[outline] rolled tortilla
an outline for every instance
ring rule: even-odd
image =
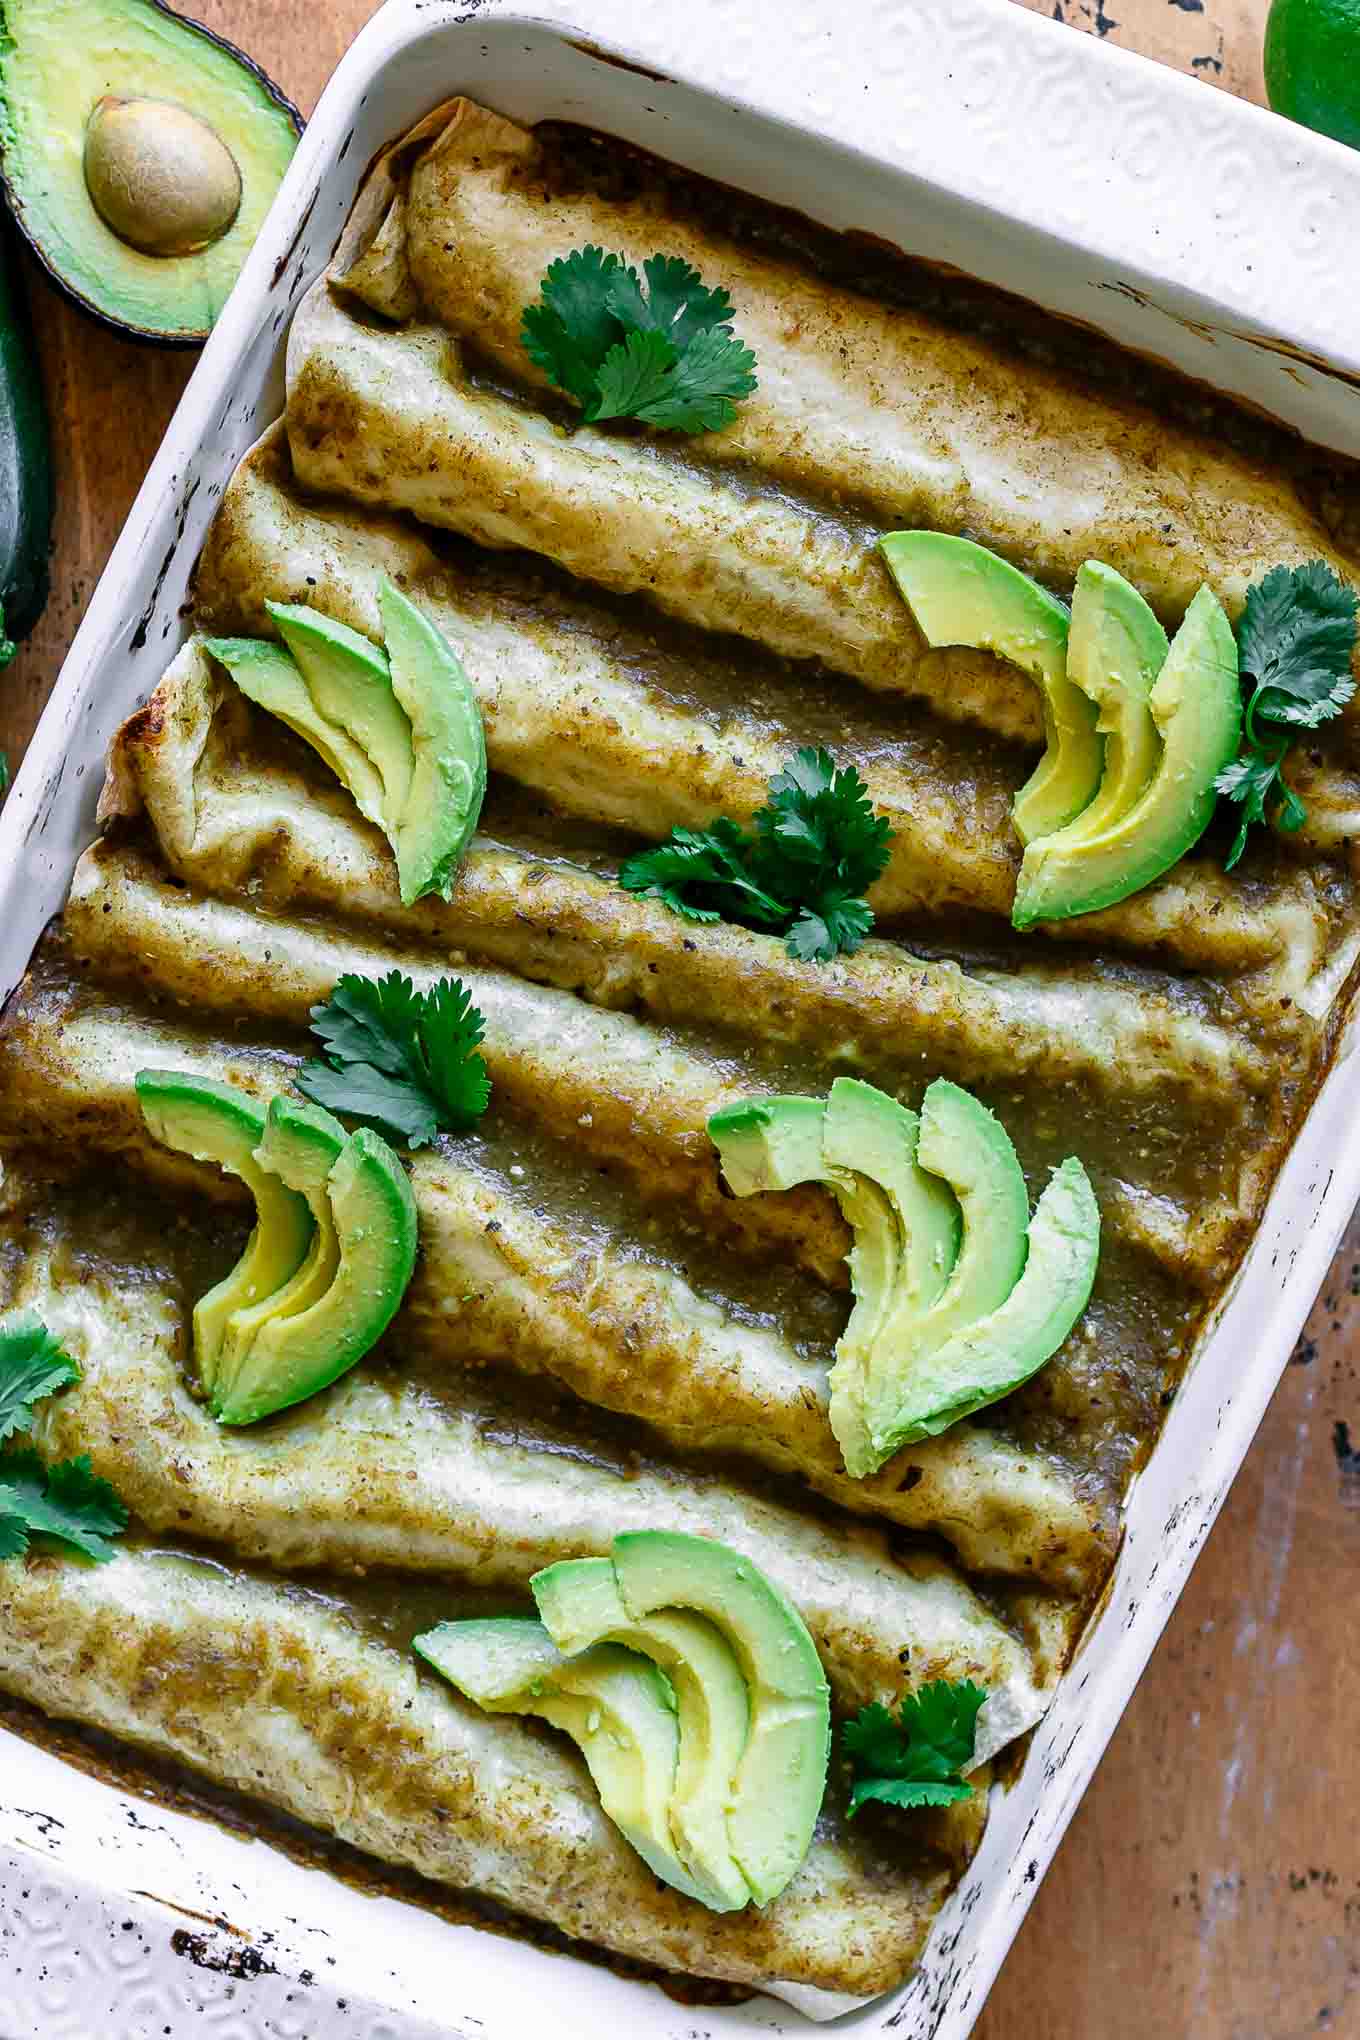
[[[846,1288],[849,1234],[830,1195],[813,1186],[749,1201],[726,1195],[706,1122],[721,1107],[770,1088],[758,1060],[743,1069],[739,1051],[725,1037],[677,1028],[673,1015],[665,1029],[503,970],[488,970],[460,962],[458,975],[485,1020],[481,1049],[499,1102],[622,1175],[641,1202],[678,1209],[736,1252],[794,1260],[828,1287]],[[420,944],[398,949],[349,933],[323,933],[299,915],[263,917],[231,902],[166,880],[139,852],[96,845],[78,865],[64,922],[82,964],[92,964],[107,981],[141,983],[155,1000],[170,998],[196,1013],[303,1027],[345,973],[378,979],[396,966],[424,989],[442,972]],[[1126,1240],[1191,1280],[1197,1268],[1181,1232],[1163,1232],[1165,1200],[1153,1185],[1114,1184],[1102,1175],[1110,1237]],[[1241,1085],[1264,1095],[1275,1086],[1268,1064],[1245,1048],[1219,1072],[1219,1089],[1182,1079],[1207,1131],[1210,1104],[1221,1106],[1222,1137],[1235,1142],[1245,1114]],[[1091,1110],[1124,1109],[1122,1087],[1111,1081]],[[1062,1136],[1070,1146],[1082,1127],[1074,1100]],[[1028,1102],[1024,1077],[1008,1095],[1013,1107]],[[1199,1206],[1200,1223],[1212,1222],[1212,1210]]]
[[[764,802],[769,779],[804,743],[826,742],[842,762],[856,762],[894,834],[888,867],[868,896],[877,913],[889,921],[910,915],[947,928],[963,913],[1010,918],[1019,853],[1008,810],[1024,764],[992,745],[965,750],[930,720],[865,700],[848,731],[843,698],[791,680],[768,660],[733,661],[725,649],[689,641],[667,659],[652,635],[583,597],[540,586],[521,565],[441,558],[408,524],[308,499],[297,490],[276,428],[272,427],[231,479],[196,571],[194,607],[204,626],[222,633],[273,633],[265,602],[304,600],[373,637],[382,634],[376,591],[382,573],[399,581],[456,644],[481,700],[491,767],[550,799],[561,811],[656,838],[673,826],[705,827],[718,812],[745,820]],[[1276,959],[1290,956],[1295,974],[1318,969],[1331,941],[1327,888],[1308,872],[1277,872],[1244,895],[1242,877],[1228,877],[1208,859],[1191,860],[1127,903],[1026,937],[1024,955],[1042,959],[1049,939],[1113,942],[1185,966],[1238,974],[1269,968],[1261,1002],[1278,1008]]]
[[[412,1159],[412,1178],[421,1215],[421,1257],[399,1321],[453,1369],[480,1362],[553,1379],[585,1403],[643,1422],[669,1449],[701,1459],[722,1452],[810,1486],[851,1512],[945,1535],[971,1567],[1029,1576],[1066,1590],[1087,1592],[1109,1561],[1102,1514],[1066,1468],[994,1431],[962,1424],[942,1438],[906,1450],[867,1482],[846,1477],[827,1416],[827,1355],[800,1350],[783,1331],[741,1317],[694,1289],[677,1269],[566,1208],[554,1216],[541,1184],[518,1186],[476,1162],[426,1154]],[[225,1051],[210,1039],[162,1022],[74,1009],[42,994],[10,1013],[0,1062],[0,1141],[116,1153],[170,1182],[229,1197],[235,1181],[165,1149],[145,1130],[133,1082],[140,1067],[168,1067],[213,1077],[265,1100],[285,1082],[292,1066],[277,1054]]]
[[[410,293],[401,308],[377,298],[387,315],[408,316],[414,297],[448,329],[524,384],[547,387],[519,340],[523,307],[535,301],[548,263],[589,242],[621,254],[636,267],[658,250],[691,262],[707,284],[730,291],[737,331],[757,355],[759,386],[726,429],[690,444],[700,459],[744,468],[832,503],[860,502],[882,523],[963,531],[1039,577],[1066,587],[1088,555],[1106,560],[1137,585],[1169,625],[1177,621],[1205,579],[1235,611],[1248,583],[1271,565],[1325,557],[1342,576],[1360,583],[1360,562],[1344,553],[1288,477],[1138,403],[1096,389],[1060,356],[1050,366],[901,306],[875,303],[714,226],[715,213],[680,212],[661,180],[630,159],[624,195],[553,177],[551,159],[533,134],[467,99],[454,99],[423,123],[420,140],[380,165],[373,181],[401,198],[384,242],[388,263]],[[332,273],[373,303],[361,266],[371,231],[358,213]]]
[[[87,1452],[142,1524],[153,1531],[207,1538],[242,1556],[291,1571],[368,1569],[437,1574],[527,1596],[532,1573],[561,1559],[600,1554],[622,1530],[666,1528],[715,1537],[744,1552],[794,1599],[816,1642],[839,1706],[848,1712],[901,1691],[905,1650],[912,1680],[975,1678],[989,1690],[976,1749],[979,1764],[1041,1717],[1057,1669],[1048,1655],[1041,1690],[1023,1646],[944,1560],[926,1553],[893,1556],[882,1537],[862,1527],[822,1524],[726,1482],[656,1464],[611,1464],[606,1449],[589,1456],[544,1426],[521,1424],[512,1438],[470,1386],[460,1403],[438,1402],[397,1378],[354,1374],[326,1402],[304,1405],[264,1435],[223,1430],[188,1393],[178,1359],[186,1340],[182,1305],[153,1274],[124,1265],[116,1285],[79,1266],[79,1244],[41,1194],[42,1233],[5,1283],[9,1305],[35,1310],[83,1368],[79,1393],[49,1400],[40,1413],[33,1441],[49,1458]],[[1079,1610],[1070,1602],[1056,1603],[1070,1643]]]
[[[779,940],[730,927],[693,925],[570,864],[482,846],[464,863],[452,901],[402,907],[385,845],[359,821],[338,786],[308,782],[254,747],[246,707],[191,644],[179,655],[153,698],[116,739],[103,812],[149,817],[172,874],[216,895],[244,891],[284,919],[339,915],[402,939],[414,968],[420,951],[461,968],[471,955],[611,1008],[633,1008],[655,1024],[710,1038],[723,1060],[742,1061],[755,1037],[803,1071],[851,1043],[861,1072],[893,1090],[941,1073],[969,1086],[1002,1083],[1011,1102],[1034,1095],[1034,1115],[1046,1115],[1055,1084],[1063,1086],[1065,1138],[1077,1139],[1083,1116],[1153,1112],[1180,1153],[1185,1116],[1216,1133],[1195,1151],[1204,1182],[1192,1209],[1170,1194],[1156,1167],[1143,1183],[1104,1178],[1099,1193],[1109,1226],[1197,1285],[1215,1282],[1242,1239],[1286,1136],[1285,1097],[1273,1059],[1214,1019],[1202,993],[1162,981],[1113,980],[1099,969],[988,971],[919,960],[879,942],[813,973],[788,958]],[[1277,1014],[1287,1022],[1320,987],[1311,981]],[[1310,1026],[1289,1061],[1306,1070]],[[732,1033],[736,1013],[751,1023],[743,1040]],[[766,1087],[756,1064],[749,1080]]]
[[[129,1548],[99,1568],[51,1558],[11,1563],[0,1569],[0,1686],[51,1715],[99,1728],[133,1747],[174,1758],[213,1782],[283,1811],[376,1857],[449,1886],[478,1892],[573,1936],[652,1965],[762,1988],[779,1981],[865,1996],[891,1989],[908,1975],[951,1877],[943,1862],[889,1863],[861,1828],[819,1837],[787,1890],[768,1908],[718,1916],[659,1883],[602,1813],[584,1766],[567,1744],[506,1717],[485,1715],[400,1653],[356,1631],[341,1613],[277,1585],[176,1556]]]

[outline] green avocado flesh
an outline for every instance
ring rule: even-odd
[[[1093,801],[1069,828],[1093,835],[1128,810],[1150,783],[1161,757],[1161,738],[1149,705],[1150,692],[1168,653],[1168,639],[1157,617],[1136,589],[1111,567],[1089,560],[1078,571],[1074,588],[1067,656],[1068,674],[1098,707],[1097,727],[1106,739],[1103,780]]]
[[[484,730],[477,698],[453,649],[429,620],[390,581],[378,585],[387,650],[309,606],[265,604],[285,643],[246,639],[205,639],[206,649],[229,670],[244,694],[302,735],[349,790],[364,816],[384,831],[395,853],[402,900],[408,905],[429,892],[450,897],[455,875],[479,818],[487,777]]]
[[[747,1688],[739,1662],[720,1630],[701,1616],[675,1609],[662,1609],[641,1620],[631,1616],[620,1593],[614,1565],[608,1557],[557,1563],[535,1575],[531,1584],[542,1622],[560,1650],[576,1653],[606,1640],[643,1654],[664,1671],[674,1692],[679,1726],[679,1749],[669,1813],[670,1833],[693,1891],[713,1911],[737,1910],[751,1901],[752,1889],[733,1855],[728,1823],[732,1786],[747,1743],[751,1717]]]
[[[734,1776],[727,1820],[731,1850],[759,1906],[769,1903],[786,1886],[807,1853],[823,1799],[830,1748],[829,1690],[817,1651],[797,1609],[754,1564],[729,1547],[710,1539],[666,1531],[643,1531],[617,1537],[611,1552],[621,1598],[634,1621],[643,1621],[665,1610],[686,1609],[716,1626],[736,1656],[746,1680],[750,1718],[748,1738]]]
[[[345,730],[331,723],[318,711],[297,665],[286,650],[268,640],[207,638],[204,648],[227,669],[243,694],[283,722],[312,747],[351,794],[363,817],[381,828],[383,823],[384,788],[380,775],[362,747]]]
[[[1082,1298],[1051,1344],[1043,1345],[1044,1324],[1020,1337],[1029,1320],[1003,1315],[1024,1285],[1035,1256],[1026,1185],[1010,1138],[994,1115],[962,1088],[940,1078],[927,1088],[919,1117],[886,1094],[856,1080],[838,1078],[827,1101],[782,1096],[727,1108],[708,1122],[728,1184],[738,1196],[820,1179],[833,1190],[854,1233],[850,1264],[856,1300],[830,1376],[830,1420],[849,1474],[860,1478],[877,1470],[907,1441],[935,1433],[1025,1381],[1055,1350],[1086,1303],[1098,1253],[1098,1215],[1088,1238],[1067,1240],[1075,1266],[1068,1287]],[[1080,1163],[1071,1160],[1059,1173],[1076,1171],[1092,1215],[1095,1204]],[[1013,1329],[1018,1341],[1006,1368],[998,1357]],[[814,1134],[821,1113],[822,1155],[816,1155]]]
[[[1071,1157],[1058,1166],[1039,1199],[1029,1226],[1027,1257],[1023,1274],[1001,1306],[925,1356],[913,1366],[912,1399],[878,1437],[885,1458],[906,1444],[941,1433],[962,1418],[1012,1392],[1032,1376],[1068,1337],[1089,1300],[1099,1259],[1100,1225],[1098,1205],[1081,1162]]]
[[[410,723],[414,748],[413,770],[407,803],[395,823],[394,841],[403,901],[408,904],[430,892],[449,898],[456,871],[479,819],[488,779],[483,725],[478,701],[459,659],[440,631],[386,578],[379,584],[379,597],[393,690]]]
[[[567,1733],[580,1747],[605,1812],[657,1876],[693,1898],[705,1896],[692,1883],[671,1842],[670,1806],[677,1765],[679,1734],[674,1696],[666,1678],[647,1657],[607,1641],[564,1657],[540,1622],[525,1618],[491,1618],[448,1622],[414,1639],[415,1652],[465,1696],[487,1711],[534,1714]]]
[[[235,1310],[228,1322],[212,1402],[216,1414],[231,1401],[234,1384],[263,1325],[308,1311],[328,1293],[339,1269],[339,1242],[330,1202],[329,1178],[347,1139],[344,1127],[322,1108],[279,1095],[271,1101],[263,1134],[255,1153],[256,1162],[305,1198],[315,1224],[309,1249],[294,1275],[253,1307]]]
[[[190,344],[204,339],[221,311],[297,146],[300,124],[285,100],[239,53],[151,0],[4,0],[4,33],[0,43],[0,142],[11,205],[23,230],[49,269],[82,306],[134,334]],[[142,254],[105,224],[91,199],[85,176],[85,136],[93,110],[104,96],[166,103],[194,114],[225,144],[241,177],[240,205],[225,232],[197,252],[172,255]],[[154,123],[147,133],[153,169],[158,138]]]
[[[1154,774],[1132,805],[1091,831],[1085,820],[1026,848],[1012,916],[1016,928],[1024,929],[1038,921],[1060,919],[1112,905],[1157,880],[1197,842],[1213,816],[1216,798],[1214,780],[1238,749],[1241,715],[1237,648],[1228,618],[1207,586],[1195,595],[1148,696],[1148,705],[1162,746]]]
[[[288,1316],[271,1318],[260,1327],[216,1413],[224,1424],[245,1425],[314,1395],[352,1367],[371,1349],[395,1315],[413,1273],[417,1246],[417,1212],[409,1181],[396,1155],[378,1135],[362,1127],[348,1138],[326,1181],[338,1243],[338,1265],[330,1288],[311,1306]],[[295,1191],[310,1179],[310,1162],[299,1166],[293,1153],[276,1145],[271,1162]]]
[[[1023,844],[1061,828],[1091,803],[1101,780],[1104,750],[1094,704],[1067,674],[1068,612],[1062,603],[1003,559],[971,541],[925,530],[887,533],[879,542],[881,551],[929,646],[971,646],[1009,660],[1037,682],[1042,694],[1046,747],[1041,761],[1014,801],[1013,821]]]
[[[363,635],[309,607],[266,602],[266,609],[297,665],[317,711],[330,725],[343,728],[364,750],[378,772],[383,788],[383,826],[391,836],[406,808],[413,776],[412,726],[394,693],[387,655]]]
[[[186,1072],[143,1069],[134,1081],[147,1130],[165,1145],[201,1161],[212,1162],[240,1178],[250,1190],[256,1202],[256,1222],[244,1253],[230,1274],[198,1301],[193,1314],[194,1349],[200,1377],[210,1395],[215,1394],[226,1332],[234,1313],[256,1309],[292,1280],[306,1261],[312,1241],[312,1218],[306,1200],[259,1163],[255,1152],[266,1132],[266,1113],[251,1099],[232,1086]]]

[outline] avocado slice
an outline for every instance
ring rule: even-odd
[[[884,1321],[894,1309],[923,1311],[937,1299],[955,1262],[959,1236],[959,1206],[948,1187],[916,1166],[918,1116],[879,1089],[855,1079],[836,1079],[827,1101],[785,1095],[725,1108],[708,1121],[729,1187],[739,1196],[818,1179],[832,1190],[853,1233],[849,1262],[855,1302],[830,1375],[830,1420],[849,1472],[867,1471],[873,1456],[867,1424],[870,1369]]]
[[[255,1154],[256,1162],[305,1198],[315,1224],[309,1251],[290,1280],[257,1304],[235,1310],[227,1321],[212,1403],[215,1411],[230,1399],[234,1381],[263,1324],[308,1310],[327,1294],[339,1269],[339,1242],[329,1197],[329,1176],[347,1140],[344,1127],[323,1108],[279,1094],[271,1099],[262,1136]]]
[[[488,778],[481,708],[459,658],[441,632],[389,579],[379,583],[379,599],[393,692],[411,727],[415,764],[405,807],[396,819],[393,839],[403,903],[433,892],[446,899],[451,895],[454,877],[479,818]]]
[[[640,1622],[664,1610],[687,1609],[716,1625],[734,1651],[746,1680],[750,1710],[750,1732],[733,1780],[727,1826],[732,1851],[759,1906],[774,1899],[798,1869],[810,1844],[823,1799],[830,1746],[829,1692],[815,1645],[794,1605],[753,1563],[734,1549],[710,1539],[667,1530],[624,1533],[613,1542],[612,1559],[621,1597],[632,1619]]]
[[[307,1201],[256,1160],[256,1151],[266,1131],[266,1114],[254,1101],[230,1085],[187,1072],[149,1069],[136,1073],[135,1086],[144,1121],[153,1136],[167,1146],[201,1161],[211,1161],[243,1180],[256,1202],[256,1222],[245,1250],[233,1270],[198,1301],[193,1312],[193,1346],[200,1379],[211,1397],[216,1393],[225,1337],[233,1314],[265,1305],[294,1278],[308,1257],[314,1228]]]
[[[317,709],[294,660],[282,647],[267,640],[247,638],[206,638],[204,648],[228,670],[241,691],[306,741],[351,794],[363,816],[378,827],[383,828],[384,787],[379,773],[365,751],[346,730],[331,724]]]
[[[265,606],[300,670],[317,712],[335,727],[341,728],[363,749],[376,768],[383,785],[383,826],[393,839],[410,797],[414,770],[412,726],[394,693],[388,655],[362,634],[312,608],[269,601]]]
[[[568,1658],[557,1649],[541,1622],[526,1618],[489,1618],[447,1622],[413,1639],[413,1650],[463,1694],[488,1712],[534,1714],[566,1732],[581,1749],[605,1813],[659,1878],[690,1896],[702,1899],[671,1844],[669,1811],[679,1745],[675,1698],[667,1679],[648,1658],[607,1641]]]
[[[1043,758],[1014,801],[1013,821],[1023,844],[1059,829],[1085,809],[1097,792],[1103,769],[1104,742],[1098,731],[1095,705],[1067,674],[1068,612],[1062,603],[1003,559],[969,540],[926,531],[888,533],[878,541],[882,553],[929,646],[966,645],[991,652],[1018,666],[1038,683],[1042,693],[1046,746]]]
[[[1029,1379],[1061,1346],[1089,1301],[1099,1258],[1100,1232],[1099,1210],[1089,1179],[1080,1161],[1069,1157],[1056,1169],[1038,1201],[1030,1223],[1025,1270],[999,1309],[956,1331],[951,1338],[914,1362],[902,1381],[903,1393],[892,1418],[875,1436],[884,1460],[904,1445],[939,1434],[964,1417],[1011,1393]]]
[[[227,298],[296,148],[302,120],[285,96],[235,47],[154,0],[5,0],[0,59],[0,143],[7,196],[20,228],[53,278],[79,306],[126,334],[170,344],[196,345],[205,339]]]
[[[1106,739],[1104,773],[1097,795],[1078,818],[1083,834],[1095,834],[1127,811],[1150,783],[1161,758],[1161,738],[1149,704],[1150,692],[1169,651],[1167,636],[1154,612],[1135,588],[1117,572],[1101,562],[1087,561],[1079,568],[1074,588],[1067,656],[1067,673],[1097,705],[1097,727]]]
[[[263,1323],[215,1412],[223,1423],[243,1426],[314,1395],[352,1367],[376,1343],[398,1309],[414,1268],[417,1243],[417,1212],[409,1181],[396,1155],[376,1133],[364,1127],[349,1136],[326,1181],[339,1245],[339,1265],[328,1291],[307,1309]],[[275,1145],[268,1164],[295,1190],[309,1179],[309,1166],[298,1166],[293,1149]]]
[[[679,1750],[669,1810],[670,1832],[695,1894],[713,1911],[739,1910],[751,1901],[751,1888],[733,1855],[728,1825],[732,1786],[748,1740],[750,1713],[747,1686],[739,1662],[721,1632],[702,1616],[667,1608],[637,1620],[622,1600],[613,1564],[608,1557],[559,1562],[535,1574],[530,1583],[544,1627],[560,1650],[574,1653],[608,1641],[644,1655],[666,1672],[674,1693],[679,1725]]]
[[[1029,1208],[1026,1184],[1011,1140],[997,1118],[967,1091],[947,1080],[936,1079],[924,1094],[915,1157],[919,1169],[948,1184],[962,1212],[962,1240],[952,1268],[923,1309],[920,1293],[900,1287],[882,1321],[870,1356],[864,1404],[869,1441],[869,1465],[848,1467],[852,1473],[876,1470],[897,1448],[899,1415],[904,1402],[920,1406],[916,1378],[924,1357],[1003,1305],[1025,1268]]]
[[[1111,906],[1158,879],[1198,841],[1215,812],[1215,776],[1237,754],[1241,721],[1237,647],[1226,613],[1207,585],[1194,596],[1147,699],[1162,744],[1161,755],[1153,777],[1129,808],[1093,832],[1078,823],[1026,848],[1011,918],[1018,929]]]

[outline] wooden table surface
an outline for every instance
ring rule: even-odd
[[[977,2031],[981,2040],[1293,2040],[1319,2033],[1360,2036],[1360,1796],[1354,1784],[1357,1711],[1348,1696],[1360,1535],[1360,1219],[1358,1215],[1222,1518],[1011,1955]],[[0,744],[16,763],[83,608],[187,377],[193,358],[125,345],[69,311],[39,280],[30,284],[54,429],[59,512],[53,598],[35,635],[0,681]],[[1108,0],[1025,0],[1036,10],[1188,70],[1212,86],[1261,98],[1260,43],[1267,0]],[[306,111],[370,7],[370,0],[330,0],[305,8],[282,0],[199,0],[193,10],[255,55]]]

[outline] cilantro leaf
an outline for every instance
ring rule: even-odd
[[[1313,727],[1338,712],[1356,691],[1349,663],[1356,636],[1357,596],[1323,561],[1317,560],[1295,569],[1277,566],[1248,590],[1238,630],[1240,669],[1254,684],[1248,712],[1251,719]]]
[[[1237,631],[1241,677],[1246,693],[1241,750],[1214,780],[1218,793],[1242,806],[1241,821],[1224,867],[1231,870],[1243,855],[1251,823],[1273,819],[1280,830],[1295,831],[1307,820],[1307,808],[1286,782],[1281,768],[1287,751],[1300,732],[1337,715],[1356,692],[1351,661],[1357,635],[1357,594],[1320,559],[1296,568],[1274,567],[1248,589]]]
[[[837,768],[829,751],[805,748],[770,783],[770,800],[756,817],[755,825],[765,858],[803,875],[795,898],[806,898],[811,874],[822,892],[852,896],[862,893],[881,873],[887,863],[892,832],[886,817],[876,816],[865,784],[854,767]]]
[[[751,845],[744,831],[728,818],[720,818],[705,832],[674,828],[667,842],[628,859],[620,869],[620,884],[632,893],[661,898],[667,906],[689,918],[707,921],[725,918],[753,921],[756,926],[777,927],[787,919],[787,906],[755,882],[747,869]]]
[[[610,289],[624,267],[617,256],[590,245],[550,264],[541,283],[539,304],[524,308],[521,339],[530,357],[556,385],[571,394],[591,417],[598,373],[607,355],[624,337],[626,328],[609,308]]]
[[[643,277],[620,257],[589,244],[550,265],[541,283],[539,301],[523,311],[521,339],[532,362],[579,404],[586,421],[629,416],[662,430],[713,431],[731,422],[736,402],[756,388],[755,357],[732,333],[733,308],[726,289],[709,287],[683,258],[654,254],[643,264]]]
[[[977,1716],[987,1696],[985,1690],[971,1682],[935,1681],[902,1698],[896,1718],[886,1707],[873,1702],[842,1727],[842,1744],[854,1772],[849,1808],[851,1816],[870,1798],[901,1806],[939,1806],[968,1797],[973,1788],[960,1775],[974,1757]]]
[[[756,389],[755,355],[729,331],[710,330],[699,333],[678,357],[658,394],[647,397],[635,406],[634,415],[658,429],[708,433],[725,428],[734,419],[736,402]]]
[[[722,816],[703,832],[675,827],[665,843],[626,859],[618,878],[626,891],[660,899],[670,910],[698,921],[727,920],[784,933],[789,954],[800,960],[824,962],[857,951],[873,924],[873,911],[860,895],[886,865],[892,833],[888,820],[875,814],[866,787],[853,767],[838,768],[827,750],[803,749],[770,781],[768,802],[756,813],[751,834]]]
[[[624,269],[609,291],[609,305],[617,317],[630,329],[655,331],[667,338],[678,351],[684,351],[699,333],[716,328],[730,329],[734,312],[726,289],[705,287],[697,271],[682,258],[656,254],[643,263],[648,295],[644,298],[635,269]]]
[[[611,417],[643,416],[648,408],[664,398],[669,385],[670,372],[679,358],[673,345],[656,331],[634,331],[609,351],[598,373],[596,400],[589,414],[594,421]]]
[[[109,1483],[93,1475],[88,1454],[46,1467],[35,1452],[13,1450],[0,1457],[0,1555],[19,1556],[27,1548],[28,1535],[41,1535],[66,1543],[99,1563],[114,1556],[110,1539],[126,1528],[129,1514]]]
[[[32,1428],[35,1403],[80,1380],[80,1369],[36,1315],[23,1311],[0,1321],[0,1442]]]
[[[442,977],[423,993],[395,968],[381,981],[350,974],[340,977],[328,1001],[311,1009],[312,1030],[323,1044],[324,1058],[306,1062],[295,1076],[298,1089],[317,1104],[372,1125],[386,1136],[413,1147],[431,1144],[438,1132],[466,1130],[486,1109],[491,1086],[483,1057],[475,1051],[484,1036],[484,1020],[461,981]]]
[[[0,750],[0,799],[4,796],[8,789],[10,782],[10,769],[7,754]]]

